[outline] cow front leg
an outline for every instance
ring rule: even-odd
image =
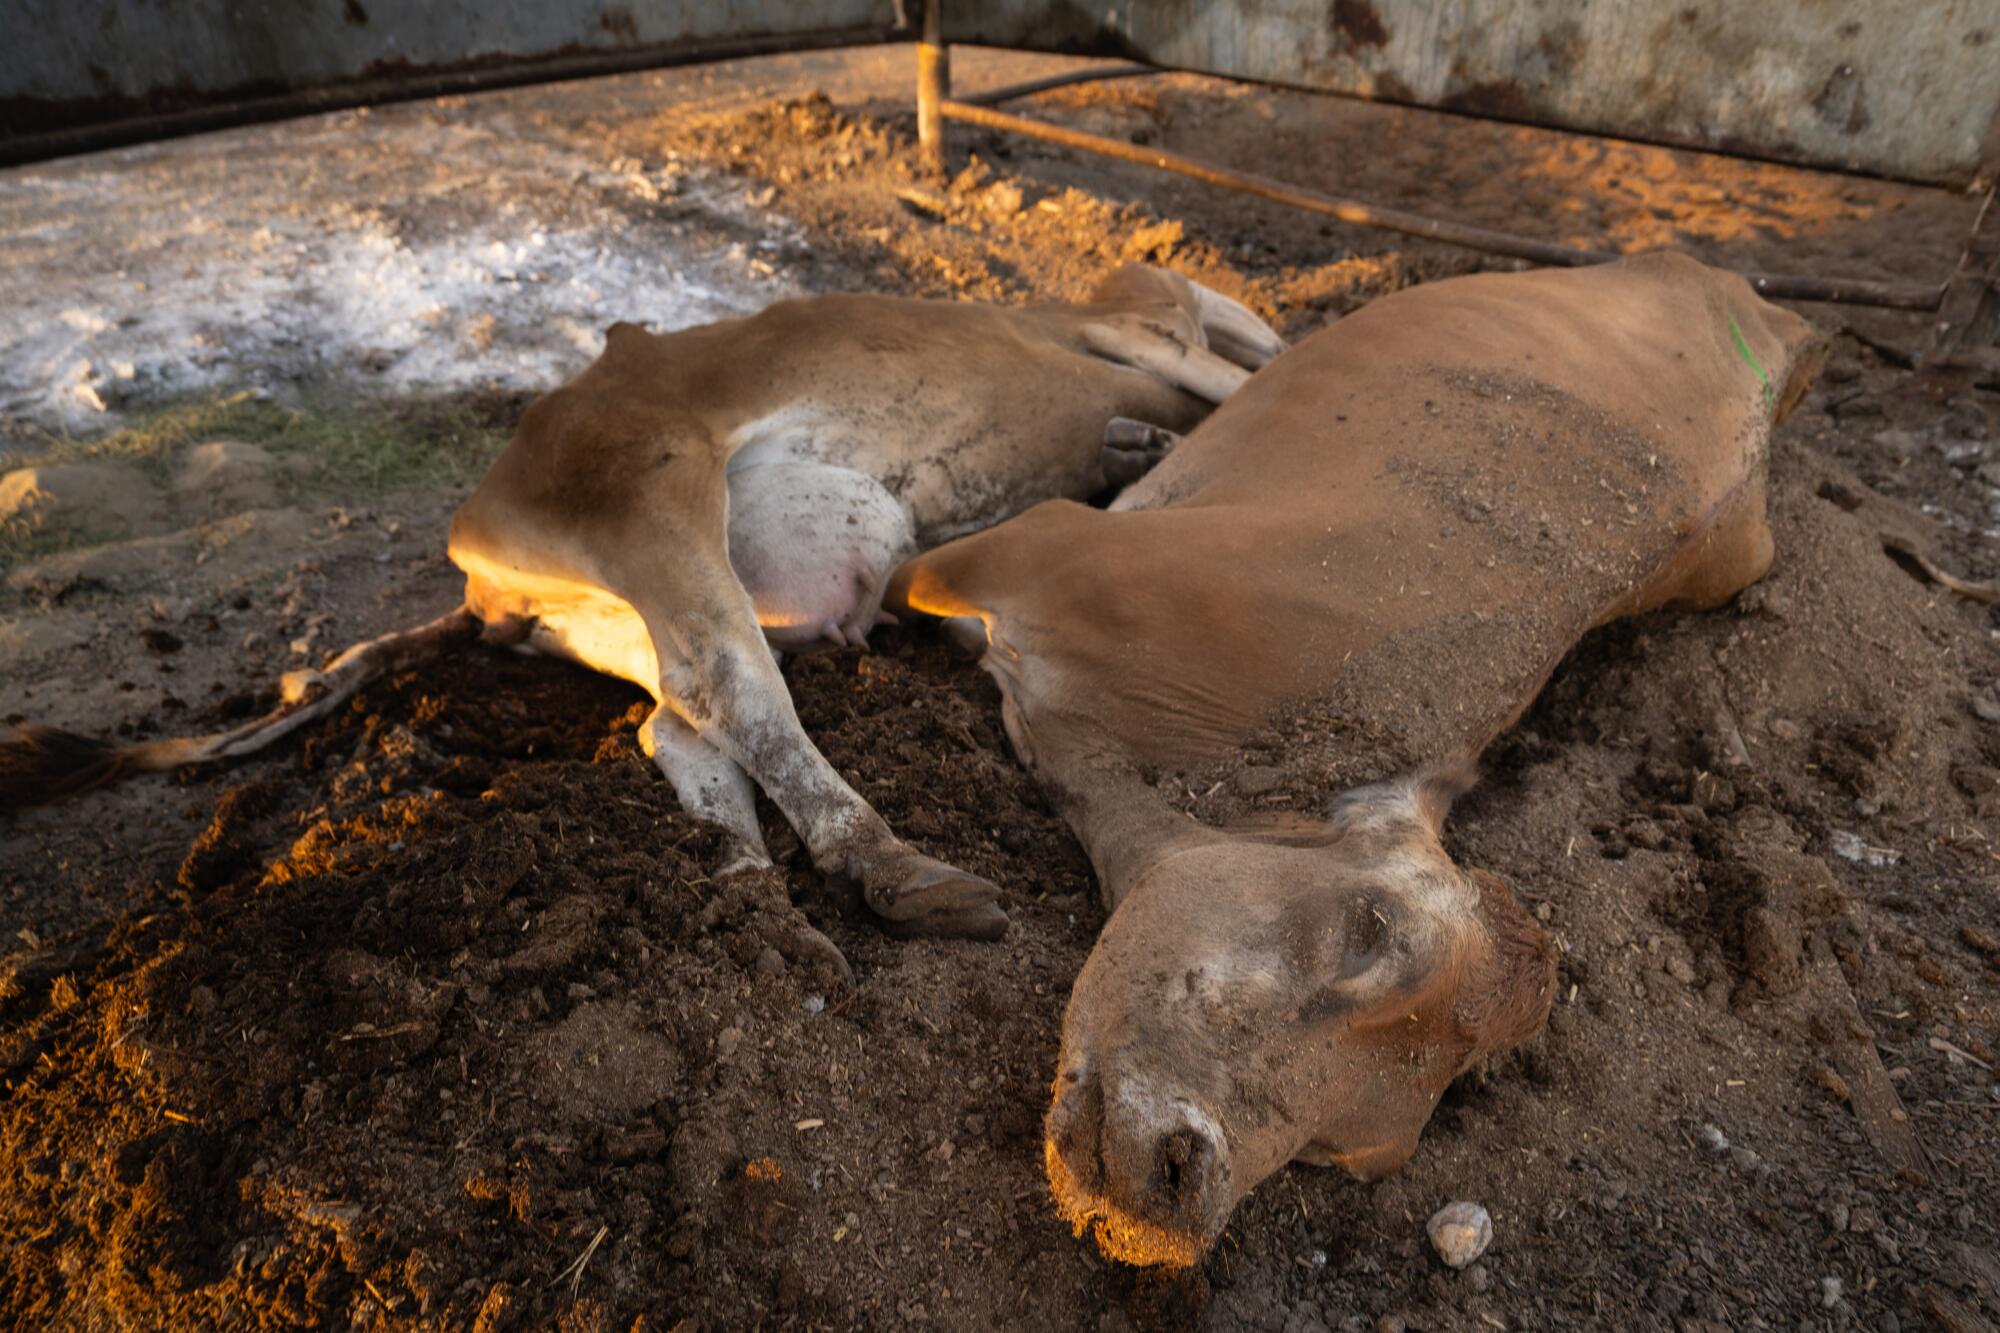
[[[654,630],[660,660],[662,697],[713,747],[749,775],[773,800],[800,836],[820,871],[858,881],[864,901],[892,934],[998,939],[1008,925],[994,885],[915,850],[901,841],[825,759],[802,730],[786,688],[744,597],[739,615],[727,621],[690,621],[684,613]]]
[[[772,864],[755,812],[755,789],[743,769],[705,740],[672,709],[660,705],[639,730],[640,745],[671,784],[682,807],[694,816],[719,826],[727,833],[730,847],[717,874],[768,867]]]

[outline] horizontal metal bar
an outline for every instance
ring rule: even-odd
[[[1059,88],[1084,83],[1172,72],[1156,66],[1134,63],[1086,68],[1004,86],[982,92],[962,95],[957,100],[967,105],[985,107]]]
[[[1156,148],[1134,144],[999,111],[960,98],[943,102],[944,118],[1008,132],[1138,164],[1364,226],[1553,266],[1579,266],[1610,262],[1625,257],[1622,253],[1574,247],[1481,227],[1368,204],[1290,185],[1256,174],[1217,166]],[[1747,272],[1742,274],[1761,294],[1771,298],[1930,311],[1937,309],[1944,287]]]
[[[487,65],[476,68],[337,82],[271,97],[216,103],[181,110],[0,140],[0,166],[11,166],[143,143],[366,106],[389,104],[781,53],[881,44],[906,38],[908,33],[887,28],[833,29],[756,38],[728,39]]]

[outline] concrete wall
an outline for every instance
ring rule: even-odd
[[[1131,56],[1168,66],[1920,180],[1963,182],[1980,173],[2000,108],[2000,0],[1321,0],[943,0],[949,36],[1007,46]],[[458,68],[828,30],[885,31],[897,20],[896,0],[0,0],[0,137],[217,100]]]
[[[250,97],[371,78],[407,76],[433,70],[834,30],[887,30],[895,19],[894,0],[0,0],[0,137],[225,98]]]
[[[1572,128],[1922,180],[1963,182],[1975,176],[2000,104],[2000,0],[1344,0],[945,0],[947,35],[1003,45],[1121,54],[1159,64]]]

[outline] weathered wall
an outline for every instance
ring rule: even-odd
[[[2000,104],[2000,0],[1425,0],[943,0],[950,37],[1042,50],[1117,53],[1175,67],[1922,180],[1962,182],[1975,176]],[[0,0],[0,138],[210,100],[467,67],[810,32],[884,32],[898,19],[896,0]]]
[[[431,70],[835,30],[889,29],[895,17],[894,0],[0,0],[0,137],[231,96],[255,96],[374,77],[397,77]]]
[[[1587,130],[1925,180],[1967,181],[1977,173],[1983,144],[2000,108],[2000,0],[1436,0],[945,0],[946,32],[955,40],[1122,55],[1159,64]]]

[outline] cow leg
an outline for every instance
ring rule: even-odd
[[[1250,371],[1206,349],[1184,342],[1135,319],[1086,324],[1081,331],[1086,346],[1100,357],[1150,373],[1172,385],[1209,402],[1220,405],[1249,378]]]
[[[655,474],[630,511],[633,525],[653,517],[647,528],[605,525],[595,552],[602,586],[627,602],[643,620],[659,664],[659,697],[705,741],[749,775],[784,813],[822,872],[858,880],[864,900],[893,933],[997,938],[1007,927],[994,885],[922,854],[901,841],[820,753],[803,731],[747,593],[730,568],[727,545],[727,491],[721,468],[689,468],[678,476]],[[672,540],[663,539],[656,516],[672,516]]]
[[[1175,432],[1126,417],[1113,417],[1105,428],[1099,461],[1108,487],[1122,489],[1137,481],[1161,461],[1183,438]]]
[[[892,933],[997,938],[1007,926],[995,886],[925,855],[903,843],[825,759],[802,730],[782,678],[756,626],[746,596],[738,613],[728,619],[688,616],[682,607],[663,617],[656,641],[685,647],[687,656],[661,651],[661,695],[699,732],[700,738],[743,769],[768,794],[803,839],[818,869],[858,881],[865,901]],[[634,602],[651,625],[656,617],[640,599]]]
[[[686,811],[723,828],[730,837],[730,849],[717,873],[726,874],[742,869],[768,867],[771,863],[755,812],[755,790],[745,771],[706,741],[688,723],[668,707],[658,707],[638,731],[640,744],[675,790],[679,802]]]
[[[1188,324],[1171,319],[1164,325],[1152,324],[1153,331],[1185,344],[1206,347],[1224,359],[1247,370],[1257,370],[1286,349],[1285,341],[1246,306],[1176,272],[1135,264],[1122,267],[1098,283],[1091,300],[1102,305],[1122,305],[1135,312],[1152,308],[1156,317],[1159,307],[1175,307]]]
[[[1251,370],[1259,369],[1287,348],[1283,339],[1248,308],[1240,303],[1200,284],[1190,281],[1197,308],[1196,316],[1210,349],[1233,363]]]

